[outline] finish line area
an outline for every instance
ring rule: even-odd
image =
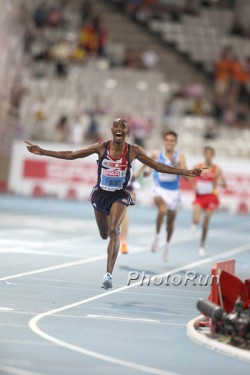
[[[113,275],[113,289],[106,291],[100,288],[106,268],[106,250],[108,242],[100,239],[91,205],[87,202],[56,201],[49,199],[30,199],[0,195],[0,290],[1,294],[0,311],[1,318],[0,355],[0,374],[34,375],[123,374],[129,375],[146,374],[175,374],[210,375],[214,373],[249,374],[249,364],[204,348],[191,341],[186,334],[187,322],[199,315],[195,302],[200,298],[207,298],[210,287],[189,282],[174,286],[174,275],[184,282],[187,272],[196,272],[198,276],[209,275],[213,261],[236,258],[236,275],[243,280],[250,277],[250,240],[249,235],[250,217],[218,212],[213,217],[206,247],[207,257],[201,258],[198,254],[200,232],[191,233],[191,212],[182,210],[178,214],[175,231],[170,249],[169,263],[163,263],[161,248],[156,254],[149,251],[154,237],[156,208],[129,207],[130,224],[128,245],[129,254],[119,254]],[[162,277],[164,281],[159,287],[152,283],[140,285],[140,279],[142,275]],[[127,285],[130,272],[140,276]],[[162,230],[162,242],[166,235]],[[166,285],[166,276],[170,282]]]

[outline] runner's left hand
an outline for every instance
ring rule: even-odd
[[[196,177],[200,176],[200,175],[202,172],[202,170],[197,168],[190,170],[188,170],[188,176],[191,177]]]

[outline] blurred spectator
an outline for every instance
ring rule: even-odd
[[[69,142],[76,145],[80,145],[84,143],[85,137],[84,138],[85,132],[84,125],[81,119],[81,117],[79,113],[76,113],[73,120],[70,125],[69,130]]]
[[[47,5],[46,7],[47,3],[46,1],[42,1],[34,11],[33,16],[33,20],[37,28],[41,28],[47,25],[48,18]]]
[[[28,91],[26,87],[24,86],[20,77],[15,77],[13,81],[12,88],[11,86],[10,93],[9,111],[9,115],[10,114],[18,118],[19,118],[20,106],[21,108],[22,101],[24,97],[27,93]]]
[[[250,73],[248,70],[248,64],[246,60],[244,64],[238,60],[237,56],[234,55],[231,60],[230,67],[231,80],[231,84],[229,92],[230,103],[231,105],[238,101],[243,101],[247,99],[247,86],[250,79]]]
[[[24,32],[23,43],[24,54],[25,53],[30,54],[32,49],[32,45],[35,40],[35,34],[31,27],[27,26]]]
[[[137,52],[133,50],[128,48],[125,52],[125,55],[123,64],[125,67],[137,70],[142,68],[142,66],[140,58]]]
[[[89,124],[86,135],[86,139],[91,143],[99,142],[101,138],[100,133],[100,125],[95,114],[91,114],[90,117]]]
[[[102,19],[100,16],[96,16],[93,21],[93,27],[97,36],[97,54],[100,56],[105,56],[105,51],[107,40],[107,33],[104,26]]]
[[[128,0],[126,1],[125,2],[125,9],[127,14],[132,16],[142,7],[144,0]]]
[[[27,25],[30,21],[30,14],[26,4],[23,2],[20,6],[19,8],[18,19],[21,25]]]
[[[223,115],[223,123],[227,126],[228,126],[232,127],[236,125],[236,120],[235,109],[232,107],[225,107],[225,109]]]
[[[178,6],[173,5],[170,9],[169,12],[170,16],[172,20],[172,21],[177,22],[181,22],[181,12],[178,7]]]
[[[196,97],[193,99],[192,108],[192,114],[195,115],[200,116],[204,114],[203,103],[203,98],[201,97]]]
[[[207,125],[205,131],[203,135],[204,140],[215,140],[217,138],[218,134],[218,133],[214,124],[211,123]]]
[[[157,54],[153,50],[148,47],[148,48],[143,49],[140,55],[141,62],[142,64],[142,68],[144,68],[150,70],[155,68],[159,61],[159,58]]]
[[[75,63],[82,63],[85,59],[87,54],[85,50],[80,46],[82,45],[77,45],[73,50],[71,54],[71,61]]]
[[[68,118],[67,116],[66,116],[62,116],[56,125],[55,132],[53,139],[53,141],[62,143],[63,142],[68,142],[69,138]]]
[[[248,101],[248,102],[250,106],[250,57],[249,57],[245,59],[245,60],[241,65],[240,75],[239,79],[240,83],[239,100],[240,101]]]
[[[58,43],[53,46],[50,52],[52,58],[55,62],[56,63],[55,68],[57,76],[63,78],[67,76],[68,72],[68,67],[70,60],[71,55],[72,53],[72,49],[69,41],[68,41],[64,38],[62,38]]]
[[[59,7],[54,7],[50,8],[47,15],[48,25],[52,27],[59,27],[62,22],[62,16],[61,11]]]
[[[93,6],[90,0],[83,0],[81,6],[80,11],[82,24],[84,24],[86,20],[90,19],[93,13]]]
[[[222,122],[224,114],[225,106],[225,98],[221,96],[219,97],[215,97],[214,103],[212,105],[212,110],[211,114],[214,119],[219,122]]]
[[[231,48],[229,47],[225,47],[227,48],[224,48],[218,61],[216,62],[215,67],[215,91],[216,95],[223,95],[227,92],[230,76],[230,58]]]
[[[99,45],[98,36],[97,32],[95,28],[92,20],[87,20],[80,30],[79,41],[80,46],[86,51],[91,54],[96,54],[98,50]]]
[[[41,95],[33,104],[31,108],[32,116],[32,121],[31,137],[34,139],[45,140],[44,127],[45,121],[47,120],[48,114],[48,104],[46,99],[44,95]]]
[[[241,63],[236,54],[232,52],[230,56],[229,67],[229,73],[231,81],[238,81],[238,76],[241,69]]]
[[[237,107],[236,114],[236,126],[239,128],[250,128],[250,116],[248,104],[245,102],[240,102]]]
[[[189,97],[198,98],[202,98],[200,97],[204,96],[204,87],[200,81],[194,81],[196,82],[192,82],[186,85],[185,90],[185,94]]]
[[[42,37],[34,39],[30,46],[31,50],[31,55],[35,61],[41,61],[48,60],[49,58],[50,51],[51,45],[49,41],[45,37]]]
[[[154,125],[153,120],[151,117],[147,119],[143,118],[143,116],[139,114],[135,116],[130,118],[129,123],[130,131],[130,135],[133,140],[134,143],[142,147],[146,147],[145,146],[146,139],[148,139],[153,129]]]
[[[241,19],[239,15],[235,14],[234,17],[234,18],[230,32],[234,35],[245,36],[247,35],[247,32]]]
[[[199,13],[200,4],[200,0],[186,0],[184,9],[185,13],[192,15],[198,15]]]

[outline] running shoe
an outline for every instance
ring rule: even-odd
[[[202,257],[206,256],[206,253],[204,247],[201,246],[199,249],[199,255]]]
[[[101,286],[103,288],[107,290],[113,287],[112,282],[112,276],[111,274],[107,272],[104,276],[103,282]]]
[[[164,244],[163,255],[163,260],[164,262],[168,262],[169,258],[169,244],[167,243]]]
[[[160,244],[160,240],[159,238],[155,238],[155,239],[151,247],[151,251],[154,252],[156,252],[159,248]]]
[[[121,243],[120,250],[122,254],[128,254],[128,248],[126,243],[124,242],[125,243]]]

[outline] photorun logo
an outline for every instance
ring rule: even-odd
[[[211,286],[213,283],[214,278],[218,286],[219,284],[219,276],[199,274],[194,271],[186,271],[185,275],[176,274],[170,275],[153,275],[155,276],[145,274],[145,272],[130,271],[128,276],[127,285],[129,286],[132,282],[136,282],[140,281],[140,286],[148,286],[152,285],[157,286],[181,286],[179,285],[185,286],[189,285],[198,286]]]

